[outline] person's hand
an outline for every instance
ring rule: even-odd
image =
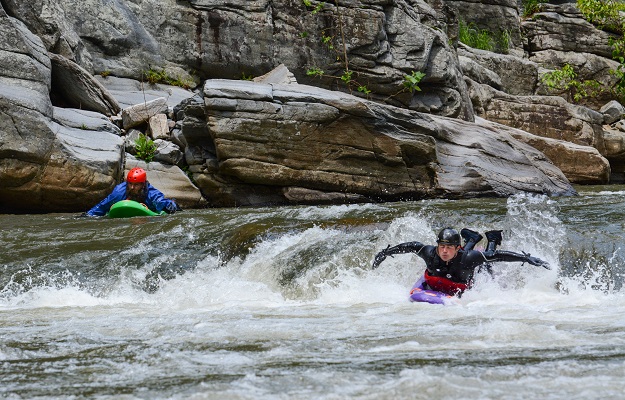
[[[533,257],[528,254],[525,261],[532,265],[537,266],[539,266],[549,270],[551,269],[549,265],[550,264],[545,261],[544,261],[539,258],[535,257]]]
[[[387,257],[387,251],[390,247],[390,245],[388,245],[387,248],[379,252],[375,257],[372,267],[372,269],[376,269]]]
[[[169,214],[174,214],[177,210],[178,212],[178,208],[175,202],[171,201],[165,208],[165,211]]]

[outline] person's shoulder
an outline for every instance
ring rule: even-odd
[[[118,184],[113,188],[112,193],[113,194],[120,192],[125,192],[126,188],[126,183],[125,181]]]
[[[431,252],[436,253],[437,246],[433,245],[423,245],[423,251],[427,252]]]
[[[466,258],[472,259],[475,258],[483,258],[484,256],[482,251],[474,250],[466,250],[462,249],[458,252],[461,254]]]

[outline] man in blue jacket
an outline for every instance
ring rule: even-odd
[[[107,214],[112,205],[122,200],[133,200],[144,204],[151,210],[158,213],[164,211],[170,214],[180,210],[174,200],[165,198],[164,194],[150,184],[147,180],[147,176],[146,171],[141,168],[133,168],[128,173],[126,181],[119,184],[113,189],[112,193],[95,206],[85,213],[89,216],[103,216]]]

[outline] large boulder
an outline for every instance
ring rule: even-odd
[[[484,120],[478,117],[475,122],[486,127],[491,127],[496,126],[497,131],[506,133],[518,140],[529,145],[544,154],[567,178],[571,182],[577,184],[605,184],[609,182],[611,175],[611,162],[597,151],[594,147],[581,145],[561,140],[543,137],[521,130],[498,124]]]
[[[189,102],[184,112],[192,121],[188,124],[183,120],[182,133],[187,143],[187,159],[196,182],[211,204],[221,206],[390,200],[441,197],[505,196],[522,191],[559,195],[575,193],[565,177],[542,153],[516,140],[506,133],[465,121],[442,118],[363,100],[353,96],[303,85],[273,85],[240,81],[210,80],[205,83],[203,90],[205,101],[204,114],[208,125],[196,123],[201,116],[197,102]]]
[[[466,76],[477,82],[488,85],[496,89],[511,95],[534,95],[538,85],[538,73],[540,66],[532,61],[512,55],[496,53],[472,48],[459,44],[458,49],[458,53]],[[478,64],[482,69],[480,70],[472,64]],[[471,64],[468,60],[472,60]]]
[[[114,97],[88,72],[74,62],[58,54],[48,53],[52,63],[52,86],[53,92],[60,102],[66,106],[93,111],[109,116],[115,115],[122,110]]]
[[[613,126],[604,126],[604,138],[606,149],[606,158],[610,161],[611,171],[610,181],[613,183],[625,183],[625,125],[622,120]]]
[[[111,76],[103,77],[99,75],[94,78],[116,99],[122,109],[125,109],[134,105],[147,103],[160,98],[164,98],[168,108],[172,109],[181,102],[186,99],[193,96],[194,92],[184,88],[177,86],[155,83],[143,82],[139,80]]]
[[[609,43],[609,38],[618,36],[613,34],[600,30],[584,19],[574,2],[561,4],[550,4],[546,3],[541,5],[541,11],[537,13],[522,23],[522,29],[528,41],[528,50],[530,54],[550,50],[558,50],[564,52],[589,53],[610,59],[612,58],[612,47]]]
[[[103,129],[103,121],[99,118],[81,113],[63,110],[55,120],[55,110],[48,96],[51,85],[51,62],[41,40],[30,32],[23,23],[6,15],[0,7],[0,50],[0,97],[0,211],[5,212],[33,212],[72,211],[91,202],[111,189],[121,172],[122,150],[120,137],[110,131],[116,129],[109,125]]]
[[[493,122],[527,131],[538,136],[566,141],[584,146],[591,146],[597,149],[602,155],[605,151],[602,126],[604,116],[602,114],[586,107],[574,105],[557,96],[513,96],[494,89],[488,85],[481,85],[476,83],[470,85],[473,102],[481,117]]]

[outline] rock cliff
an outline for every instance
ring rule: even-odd
[[[615,34],[602,31],[584,20],[574,3],[545,4],[532,18],[524,18],[517,2],[497,0],[491,2],[395,0],[372,0],[304,3],[298,0],[211,1],[139,0],[134,1],[0,0],[0,205],[0,212],[83,211],[108,193],[134,159],[133,130],[161,139],[153,173],[177,168],[176,196],[184,207],[377,201],[434,197],[505,196],[521,191],[558,195],[575,193],[569,183],[605,183],[624,179],[625,141],[618,104],[609,92],[573,104],[566,93],[551,93],[539,79],[547,71],[571,64],[582,78],[615,84],[610,70],[617,67],[607,40]],[[458,42],[460,25],[469,23],[508,39],[493,52],[471,48]],[[123,122],[134,106],[163,98],[165,106],[132,127]],[[416,91],[405,90],[405,78],[416,71],[425,74]],[[196,90],[148,82],[156,72],[162,81]],[[343,83],[346,64],[351,74],[352,89]],[[234,79],[258,77],[255,83]],[[315,69],[323,74],[306,74]]]

